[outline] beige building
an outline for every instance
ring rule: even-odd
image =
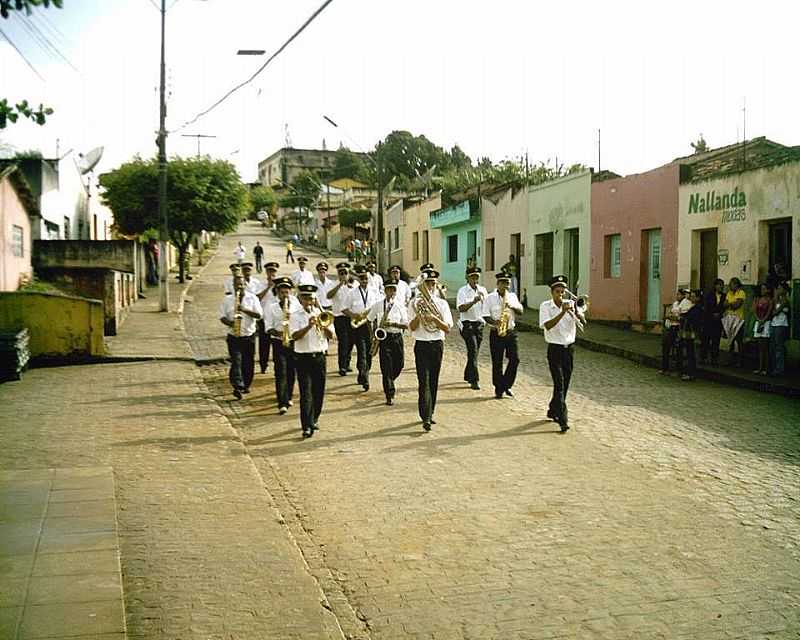
[[[407,200],[403,212],[404,223],[400,232],[400,244],[402,248],[403,268],[414,277],[419,273],[420,266],[427,262],[433,262],[437,268],[441,267],[441,231],[437,229],[432,229],[430,223],[430,213],[441,208],[441,194],[437,193],[433,196],[410,205]]]
[[[32,277],[32,267],[31,262],[33,229],[40,223],[34,196],[16,166],[12,165],[0,170],[0,291],[16,291],[20,285]]]
[[[258,180],[263,186],[280,187],[286,184],[291,184],[298,174],[305,170],[324,171],[332,169],[336,152],[332,150],[282,148],[258,163]]]
[[[488,192],[481,197],[482,247],[477,256],[479,265],[484,270],[483,283],[491,292],[495,286],[495,275],[508,261],[511,254],[515,255],[515,261],[519,267],[525,256],[525,239],[528,229],[528,197],[526,189],[519,186],[510,186],[506,185]],[[521,276],[525,277],[527,269],[523,261]]]

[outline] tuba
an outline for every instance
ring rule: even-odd
[[[443,321],[443,318],[431,294],[426,285],[424,280],[417,289],[419,297],[415,302],[415,311],[421,318],[421,322],[426,331],[433,332],[438,331],[438,326],[434,323],[433,318]]]

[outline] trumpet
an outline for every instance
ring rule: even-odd
[[[577,312],[587,313],[589,308],[589,295],[578,296],[565,287],[563,299],[574,303],[574,307],[570,311],[574,318],[578,329],[582,332],[585,330],[585,323],[581,319]]]

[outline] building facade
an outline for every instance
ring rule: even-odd
[[[10,166],[0,170],[0,291],[16,291],[20,285],[32,278],[32,232],[39,224],[39,218],[32,193],[16,167]]]
[[[402,266],[413,278],[418,275],[420,265],[431,261],[437,268],[441,266],[441,230],[432,228],[430,222],[430,213],[441,208],[441,194],[437,193],[429,198],[404,206],[403,216],[404,220],[404,234],[401,234],[401,241],[403,260]]]
[[[528,230],[528,198],[526,189],[520,186],[503,186],[488,191],[481,195],[481,236],[480,265],[483,270],[483,284],[491,291],[495,286],[495,274],[509,261],[510,255],[514,254],[514,262],[518,269],[518,282],[523,282],[529,267],[524,263]],[[520,290],[524,286],[519,284]]]
[[[403,243],[405,235],[404,208],[404,199],[398,199],[385,210],[385,226],[387,237],[388,265],[403,265]]]
[[[429,216],[431,229],[440,231],[440,249],[441,263],[437,265],[442,283],[446,285],[452,297],[465,280],[465,271],[468,265],[480,266],[480,246],[481,241],[479,201],[475,199],[463,201],[452,206],[432,211]]]

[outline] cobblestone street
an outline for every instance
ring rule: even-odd
[[[301,440],[297,403],[285,417],[277,414],[272,373],[257,374],[252,393],[242,401],[232,400],[224,363],[199,367],[187,362],[113,364],[29,371],[22,382],[0,386],[0,469],[112,465],[117,483],[120,539],[129,638],[414,638],[439,639],[640,638],[743,639],[800,637],[800,405],[791,399],[698,381],[689,385],[613,356],[578,349],[570,401],[571,430],[563,436],[544,416],[551,389],[542,336],[520,334],[521,365],[513,399],[493,399],[487,338],[481,350],[481,391],[471,391],[463,381],[464,348],[456,332],[447,340],[434,431],[423,434],[418,416],[412,342],[406,337],[406,368],[399,379],[396,406],[384,406],[376,358],[370,392],[363,393],[353,374],[339,378],[329,353],[326,399],[317,435]],[[217,255],[189,289],[183,315],[185,335],[196,359],[225,356],[224,328],[217,319],[224,277],[238,239],[250,250],[258,238],[265,247],[265,260],[283,260],[283,244],[250,222],[223,239]]]

